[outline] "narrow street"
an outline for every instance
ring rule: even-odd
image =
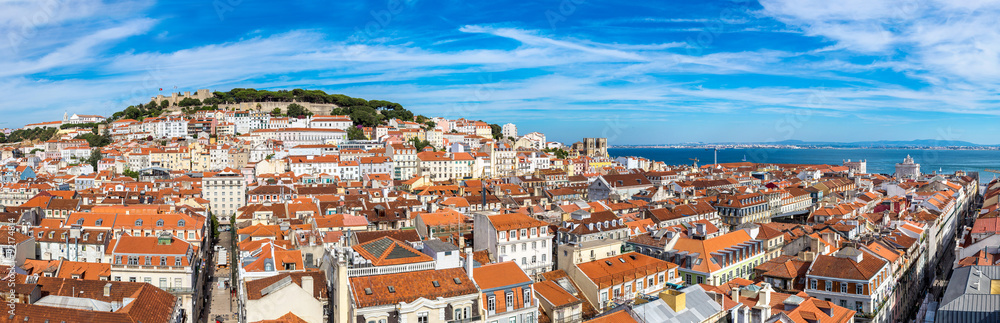
[[[206,306],[205,320],[202,322],[213,323],[217,321],[224,322],[237,322],[237,318],[234,314],[237,310],[235,302],[231,296],[231,269],[231,265],[222,267],[217,266],[216,255],[210,260],[211,266],[206,267],[213,272],[212,273],[208,288],[208,298],[209,306]],[[225,252],[227,257],[231,258],[232,240],[231,236],[232,230],[219,233],[219,241],[215,244],[220,248],[224,248],[224,251],[217,251],[212,255],[215,255]]]

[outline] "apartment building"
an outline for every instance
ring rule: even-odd
[[[890,300],[891,288],[894,284],[893,274],[889,262],[865,250],[852,247],[844,247],[832,255],[818,255],[810,266],[806,277],[808,283],[804,292],[813,297],[831,302],[858,312],[858,316],[866,322],[884,322],[890,308],[883,306]]]
[[[228,217],[236,213],[238,209],[246,205],[247,181],[238,171],[228,168],[211,176],[207,176],[202,179],[202,197],[208,200],[212,213],[219,217]]]
[[[551,270],[555,259],[552,259],[553,237],[546,222],[535,219],[527,215],[519,213],[513,213],[490,215],[483,213],[477,213],[474,219],[474,235],[476,249],[487,250],[492,254],[496,255],[496,259],[501,262],[512,261],[518,264],[524,272],[533,277]]]
[[[487,322],[533,323],[538,321],[538,303],[532,291],[532,284],[534,280],[528,277],[518,265],[511,261],[484,265],[473,269],[473,277],[481,292],[481,303],[482,321]],[[459,313],[456,309],[455,317],[459,319],[471,317],[463,311]]]
[[[641,295],[656,295],[663,289],[666,283],[676,283],[678,265],[637,253],[633,252],[574,265],[567,273],[579,287],[580,291],[595,309],[602,312],[634,300]]]
[[[109,251],[112,259],[111,266],[111,278],[115,281],[141,282],[153,285],[178,297],[187,313],[191,313],[192,305],[192,298],[197,292],[193,287],[197,288],[197,276],[194,268],[199,259],[193,246],[182,239],[175,237],[168,233],[164,232],[157,236],[151,237],[143,237],[126,234],[119,237]]]

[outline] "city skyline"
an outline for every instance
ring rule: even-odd
[[[645,5],[570,0],[539,3],[433,3],[425,1],[348,3],[291,2],[276,6],[246,1],[197,2],[12,2],[2,15],[0,50],[0,91],[10,94],[0,110],[9,114],[5,128],[55,119],[64,112],[107,115],[160,94],[206,88],[222,91],[235,87],[270,89],[304,88],[396,102],[419,114],[517,124],[522,132],[542,131],[552,140],[569,143],[589,135],[608,137],[610,144],[666,144],[688,142],[762,142],[792,139],[814,141],[910,140],[914,139],[959,140],[995,145],[997,105],[991,94],[1000,68],[995,41],[1000,34],[987,24],[998,9],[996,4],[931,1],[903,5],[880,1],[723,1]]]

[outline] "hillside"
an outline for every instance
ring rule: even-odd
[[[212,96],[201,100],[189,97],[174,103],[164,100],[158,102],[154,99],[145,104],[130,106],[110,116],[110,121],[121,119],[140,119],[158,116],[167,111],[181,111],[188,114],[201,110],[222,109],[234,109],[267,111],[275,115],[286,115],[290,117],[300,117],[314,114],[318,112],[336,115],[349,115],[355,124],[368,127],[382,124],[388,120],[396,118],[406,121],[414,121],[414,114],[406,109],[401,104],[382,100],[369,100],[347,96],[342,94],[328,94],[321,90],[310,90],[300,89],[271,91],[248,88],[235,88],[227,92],[215,91]],[[310,109],[315,105],[322,105],[326,109]]]

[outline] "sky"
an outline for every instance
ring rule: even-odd
[[[161,94],[206,88],[214,91],[242,87],[277,90],[304,88],[397,102],[417,114],[517,124],[520,132],[542,131],[549,140],[571,143],[583,137],[607,137],[610,144],[661,144],[695,142],[822,141],[910,140],[914,139],[961,140],[982,144],[998,144],[1000,65],[1000,1],[978,0],[813,0],[635,1],[555,0],[537,1],[439,1],[417,0],[348,1],[176,0],[172,1],[0,0],[0,128],[61,119],[63,113],[108,115]]]

